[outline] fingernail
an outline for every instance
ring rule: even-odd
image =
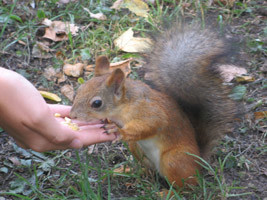
[[[74,139],[71,143],[70,146],[71,148],[78,149],[82,148],[83,146],[82,142],[78,139]]]

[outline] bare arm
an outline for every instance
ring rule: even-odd
[[[56,105],[51,105],[47,104],[34,86],[22,76],[12,71],[0,67],[0,126],[12,136],[21,147],[26,148],[30,148],[39,152],[51,150],[73,148],[78,148],[96,143],[112,140],[117,137],[113,134],[109,135],[105,134],[100,124],[91,125],[79,122],[81,126],[80,131],[74,131],[68,127],[60,123],[60,119],[54,118],[54,113],[61,113],[62,117],[68,116],[70,110],[70,106]]]

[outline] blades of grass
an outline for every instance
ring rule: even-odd
[[[3,193],[0,192],[0,195],[8,195],[17,197],[21,199],[22,200],[31,200],[33,199],[26,196],[18,194],[5,192]]]
[[[111,200],[111,185],[110,178],[110,174],[108,174],[108,200]]]
[[[204,165],[201,163],[197,161],[195,161],[206,169],[208,168],[210,172],[213,172],[211,173],[215,176],[214,177],[218,184],[221,192],[221,194],[225,194],[225,192],[222,184],[220,179],[217,174],[218,174],[216,170],[215,172],[216,169],[214,170],[209,163],[202,158],[198,156],[187,152],[187,154],[193,156],[197,158],[202,162],[205,164],[205,165]],[[206,168],[205,166],[206,165]]]
[[[37,188],[30,183],[27,179],[20,175],[16,173],[15,174],[16,176],[24,181],[32,190],[34,192],[42,197],[48,198],[50,196],[48,196],[39,190],[37,189],[39,188]]]
[[[17,0],[15,0],[13,4],[9,13],[9,15],[8,20],[12,14],[17,2]],[[0,38],[2,38],[3,34],[8,23],[8,21],[7,19],[4,25],[0,34]]]
[[[80,166],[81,171],[82,169],[82,173],[80,177],[80,184],[82,191],[84,200],[89,199],[98,199],[97,196],[93,190],[88,179],[88,177],[89,161],[87,153],[85,151],[86,155],[86,160],[85,164],[82,163],[80,159],[80,155],[79,155],[78,151],[76,151],[76,155],[78,159],[78,163]]]
[[[227,197],[237,197],[249,195],[254,193],[252,192],[246,192],[248,193],[234,194],[227,194]]]

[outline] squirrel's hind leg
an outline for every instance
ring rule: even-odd
[[[167,178],[170,184],[174,184],[176,186],[181,187],[185,186],[184,183],[192,185],[196,185],[197,183],[196,173],[200,168],[199,164],[197,164],[196,160],[195,162],[196,158],[185,153],[189,152],[199,156],[199,155],[198,151],[194,152],[191,151],[191,152],[187,149],[181,149],[177,147],[178,148],[174,148],[169,151],[165,152],[162,153],[161,158],[160,169],[160,173],[163,177]]]

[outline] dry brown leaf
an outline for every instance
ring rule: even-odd
[[[55,69],[56,68],[50,67],[46,67],[48,68],[45,68],[43,75],[47,80],[52,81],[56,81],[56,77],[57,73]]]
[[[78,63],[73,65],[71,64],[66,63],[63,67],[63,72],[68,76],[79,77],[83,74],[83,70],[84,64],[82,63]]]
[[[44,71],[43,76],[44,74],[44,76],[47,80],[56,82],[57,81],[58,83],[62,83],[62,82],[66,81],[66,77],[61,71],[60,73],[60,69],[56,69],[52,67],[47,67]]]
[[[131,72],[130,64],[133,60],[133,58],[129,58],[129,59],[114,63],[112,63],[111,62],[110,67],[112,70],[115,69],[120,68],[125,74],[127,77]]]
[[[90,145],[89,147],[88,145],[88,152],[87,150],[88,155],[91,155],[93,152],[95,148],[94,149],[94,145]]]
[[[122,51],[129,52],[148,52],[151,48],[151,46],[153,42],[148,38],[143,38],[133,37],[134,33],[132,30],[132,28],[131,28],[126,31],[118,38],[114,41],[115,46],[122,50]]]
[[[254,113],[255,119],[262,119],[267,117],[267,111],[258,111],[260,112],[256,112]]]
[[[243,83],[254,82],[255,80],[255,78],[251,76],[238,76],[234,79],[239,83]]]
[[[88,65],[84,67],[84,70],[91,72],[94,71],[94,65]]]
[[[136,14],[137,16],[146,17],[144,18],[148,17],[148,13],[149,9],[148,5],[143,1],[141,0],[124,0],[124,2],[123,7],[127,8],[132,12]]]
[[[54,41],[59,41],[68,40],[68,34],[70,31],[72,35],[75,36],[76,36],[79,29],[79,27],[72,24],[68,22],[56,21],[52,21],[46,18],[42,23],[43,24],[49,27],[45,28],[45,34],[41,37],[50,39]]]
[[[53,57],[53,55],[49,53],[53,51],[54,50],[52,50],[45,44],[41,42],[36,42],[36,43],[33,47],[32,51],[32,55],[34,58],[38,58],[47,59]]]
[[[58,75],[56,75],[58,79],[57,82],[60,83],[64,82],[68,79],[67,78],[64,74],[65,73],[60,72],[58,73],[56,74]]]
[[[219,70],[222,77],[225,82],[229,82],[233,80],[235,77],[240,76],[244,74],[247,74],[247,70],[243,68],[232,65],[221,65],[220,67],[219,65]]]
[[[121,166],[113,170],[113,172],[118,173],[127,173],[131,172],[131,169],[127,166],[121,165]],[[115,173],[114,175],[116,175]]]
[[[21,164],[21,163],[18,158],[13,156],[14,157],[9,157],[9,159],[12,163],[13,164],[16,166],[22,165]]]
[[[83,8],[84,10],[89,13],[90,17],[93,18],[101,20],[106,20],[107,18],[103,13],[99,13],[95,14],[90,12],[90,10],[84,7]]]
[[[66,85],[62,86],[60,90],[63,95],[67,97],[70,101],[73,101],[74,97],[74,88],[70,85]]]
[[[20,40],[18,40],[18,43],[23,45],[26,46],[27,45],[24,41]]]

